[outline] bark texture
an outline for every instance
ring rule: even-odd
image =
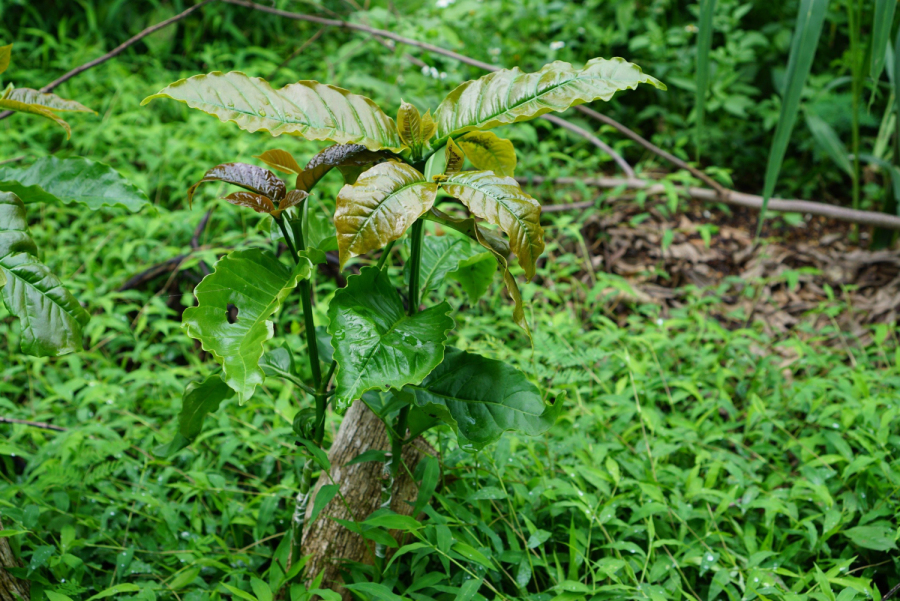
[[[6,538],[0,538],[0,601],[21,601],[30,599],[30,587],[27,581],[20,580],[12,576],[5,568],[12,567],[20,567],[20,564],[14,556]],[[0,530],[4,529],[1,521],[0,523]]]
[[[383,464],[379,462],[366,462],[347,466],[346,464],[362,453],[372,449],[390,451],[390,443],[384,424],[362,402],[356,401],[346,413],[331,448],[329,459],[332,466],[331,475],[353,512],[350,516],[339,496],[335,496],[314,523],[308,526],[303,538],[302,555],[313,555],[305,569],[306,574],[314,576],[324,569],[323,585],[341,593],[345,600],[351,599],[349,592],[342,588],[339,574],[341,560],[347,560],[370,564],[374,563],[374,544],[328,518],[363,520],[378,508],[380,503]],[[410,515],[418,488],[409,474],[426,454],[436,455],[435,451],[421,438],[405,446],[402,457],[404,463],[395,482],[391,509],[396,513]],[[323,485],[332,483],[324,473],[314,487],[313,499]],[[308,520],[315,502],[310,502],[307,512]]]

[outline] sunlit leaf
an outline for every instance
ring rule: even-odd
[[[474,215],[500,227],[509,236],[511,248],[518,258],[529,280],[534,276],[537,260],[544,248],[544,234],[540,222],[541,207],[539,203],[524,192],[513,178],[499,176],[485,171],[468,171],[449,176],[441,185],[446,192],[462,201]]]
[[[14,192],[27,204],[43,202],[70,204],[75,203],[84,205],[93,211],[105,206],[112,207],[119,206],[135,212],[151,203],[143,192],[107,165],[79,157],[60,159],[53,157],[42,157],[29,166],[0,165],[0,190]]]
[[[303,170],[291,154],[286,151],[278,149],[272,149],[253,157],[261,160],[271,167],[284,173],[293,174],[300,174]]]
[[[203,421],[207,414],[215,412],[223,401],[234,396],[234,392],[221,378],[219,374],[214,374],[201,380],[189,383],[185,388],[182,398],[182,408],[178,417],[178,429],[173,440],[156,448],[154,452],[157,456],[168,457],[176,453],[190,444],[201,433]]]
[[[216,263],[214,272],[203,279],[195,289],[198,305],[185,310],[182,319],[182,326],[190,337],[200,340],[203,349],[211,353],[223,367],[223,380],[236,391],[241,403],[249,399],[257,385],[264,381],[264,373],[259,365],[264,343],[273,336],[273,323],[267,319],[279,309],[286,296],[294,289],[300,280],[310,276],[312,264],[305,258],[293,269],[288,269],[271,253],[256,249],[231,252]],[[238,314],[234,323],[229,323],[228,310],[230,304],[237,308]]]
[[[347,286],[337,291],[329,306],[330,323],[328,327],[334,349],[334,358],[337,362],[335,403],[341,411],[367,391],[375,389],[401,388],[405,384],[420,382],[441,361],[448,332],[454,327],[450,305],[445,302],[408,316],[402,301],[385,273],[375,267],[366,267],[358,275],[349,277]]]
[[[6,99],[27,104],[39,106],[59,112],[81,112],[94,113],[96,112],[75,101],[62,98],[56,94],[39,92],[41,91],[25,88],[14,88],[6,97]]]
[[[568,63],[557,60],[532,73],[524,73],[518,68],[495,71],[476,80],[463,83],[446,97],[435,112],[434,118],[437,124],[437,136],[439,140],[475,129],[485,130],[501,125],[532,119],[552,111],[563,111],[573,106],[597,100],[609,101],[616,91],[634,89],[642,82],[665,90],[664,85],[653,77],[643,74],[640,68],[620,58],[606,59],[596,58],[591,60],[580,70]]]
[[[235,185],[268,198],[276,202],[286,195],[286,184],[272,172],[257,166],[244,163],[225,163],[217,166],[206,172],[202,179],[189,188],[187,193],[189,206],[197,188],[204,183],[213,182],[222,182]]]
[[[457,431],[461,448],[472,451],[480,449],[498,439],[504,431],[513,430],[532,436],[543,434],[555,423],[562,406],[561,400],[550,406],[544,403],[538,389],[519,371],[504,363],[447,346],[443,361],[418,385],[410,385],[405,389],[413,391],[416,404],[427,412],[431,404],[445,408],[453,420],[448,423]]]
[[[400,163],[390,162],[377,165],[363,174],[355,185],[345,185],[338,194],[334,221],[337,232],[341,267],[351,257],[384,247],[389,242],[399,239],[412,223],[431,208],[437,192],[437,184],[426,181],[424,176],[411,166]]]
[[[21,348],[24,353],[37,356],[58,356],[82,350],[82,335],[90,317],[75,298],[37,257],[37,247],[29,232],[26,219],[25,206],[14,193],[0,192],[0,267],[5,283],[0,289],[0,296],[10,313],[19,319],[21,326]]]
[[[509,140],[500,138],[492,132],[472,131],[455,140],[456,143],[477,170],[491,171],[498,175],[514,177],[517,160],[513,143]]]
[[[312,81],[300,81],[275,90],[265,80],[238,72],[223,73],[215,72],[180,80],[143,100],[142,106],[156,98],[171,98],[215,116],[224,122],[234,122],[242,129],[252,132],[266,131],[276,136],[283,134],[295,135],[314,140],[330,140],[341,144],[358,143],[372,150],[387,149],[400,152],[402,145],[394,121],[385,115],[377,105],[369,99],[349,92],[341,88]]]

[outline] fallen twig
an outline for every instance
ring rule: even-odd
[[[0,423],[4,423],[19,424],[49,430],[61,432],[67,431],[66,428],[43,422],[39,422],[6,417],[0,416]]]

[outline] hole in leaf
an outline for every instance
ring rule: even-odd
[[[227,319],[229,324],[233,324],[237,323],[239,310],[234,304],[227,304]]]

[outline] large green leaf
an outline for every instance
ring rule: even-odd
[[[609,101],[616,91],[634,89],[642,82],[665,90],[664,85],[653,77],[643,74],[639,67],[620,58],[606,59],[596,58],[591,60],[580,70],[568,63],[556,60],[535,73],[525,73],[517,68],[496,71],[476,80],[463,83],[446,97],[435,112],[434,118],[437,124],[437,138],[441,140],[472,130],[484,130],[502,125],[532,119],[552,111],[563,111],[573,106],[597,100]]]
[[[551,407],[544,403],[538,390],[520,371],[504,363],[447,346],[443,361],[418,385],[410,385],[405,388],[414,392],[416,404],[428,414],[430,406],[436,406],[435,415],[444,419],[447,413],[452,418],[448,423],[457,431],[461,448],[472,451],[480,449],[499,438],[504,431],[515,430],[531,436],[543,434],[555,423],[562,406],[560,399]]]
[[[288,269],[270,252],[255,249],[232,252],[217,262],[213,273],[204,278],[195,290],[199,305],[186,309],[181,324],[189,336],[201,341],[203,349],[211,353],[223,367],[223,380],[237,392],[241,403],[250,398],[256,386],[264,381],[264,373],[259,365],[264,342],[273,336],[273,323],[267,319],[279,309],[283,301],[300,280],[309,277],[312,265],[306,257],[293,269]],[[235,323],[228,323],[228,305],[233,305],[239,310]]]
[[[456,235],[446,235],[442,236],[426,235],[423,241],[420,269],[420,290],[419,297],[423,299],[428,291],[435,288],[451,274],[458,271],[465,262],[474,259],[483,259],[486,253],[475,250],[467,237]],[[405,278],[408,283],[409,277],[409,263],[405,266]],[[492,257],[489,262],[492,275],[495,268],[495,263]],[[466,263],[467,269],[476,263]]]
[[[540,221],[541,208],[539,203],[523,191],[514,178],[503,177],[487,171],[466,171],[449,176],[441,185],[446,192],[462,201],[474,215],[500,227],[510,237],[510,246],[524,269],[528,280],[534,276],[537,259],[544,249],[544,236]]]
[[[150,202],[144,193],[109,166],[80,157],[61,159],[54,157],[43,157],[26,167],[10,165],[0,166],[0,191],[9,191],[15,193],[27,204],[39,202],[60,202],[65,204],[80,203],[93,210],[106,206],[121,206],[135,213]]]
[[[516,324],[531,338],[530,330],[525,318],[523,302],[518,286],[508,267],[509,246],[503,238],[471,218],[467,219],[456,219],[432,207],[427,217],[432,220],[465,234],[476,241],[492,255],[500,268],[507,291],[514,303],[513,318]]]
[[[468,297],[472,305],[487,292],[497,270],[498,263],[490,252],[481,252],[459,262],[456,269],[448,274],[449,278],[459,282]]]
[[[437,184],[427,181],[422,173],[409,165],[393,162],[378,164],[364,173],[354,185],[345,185],[338,194],[334,221],[337,232],[341,267],[351,257],[384,247],[389,242],[399,239],[409,226],[432,207],[437,193]]]
[[[336,379],[337,385],[336,404],[341,411],[368,390],[398,388],[411,383],[418,383],[442,361],[447,334],[454,326],[454,321],[449,315],[451,308],[446,302],[408,316],[401,300],[386,274],[376,267],[366,267],[356,276],[349,277],[347,287],[337,291],[329,307],[330,322],[327,333],[331,334],[337,368]]]
[[[190,383],[185,388],[182,399],[182,408],[178,418],[178,429],[172,441],[156,448],[154,452],[157,456],[168,457],[189,445],[201,433],[203,421],[207,414],[214,412],[218,409],[221,402],[234,396],[234,392],[221,378],[219,374],[214,374],[202,380]]]
[[[242,129],[252,132],[266,131],[275,136],[285,134],[300,136],[312,140],[329,140],[339,143],[359,143],[372,150],[388,149],[400,152],[402,145],[394,121],[383,113],[373,101],[340,88],[312,81],[300,81],[275,90],[265,80],[238,72],[213,72],[180,80],[143,100],[142,106],[156,98],[172,98],[217,117],[224,122],[234,122]]]
[[[5,285],[0,286],[0,296],[10,312],[20,320],[22,328],[22,352],[38,356],[58,356],[82,350],[82,330],[89,320],[89,316],[74,297],[37,257],[37,248],[28,231],[24,203],[14,194],[0,191],[0,280],[5,280]]]

